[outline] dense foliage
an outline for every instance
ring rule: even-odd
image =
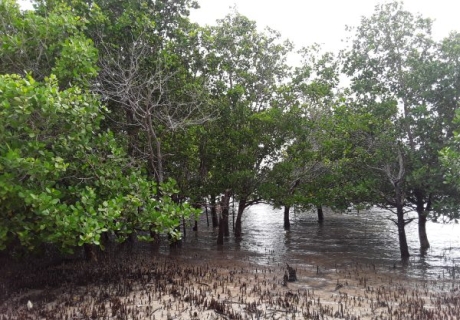
[[[406,216],[408,210],[417,211],[421,249],[430,247],[425,228],[426,219],[458,219],[460,159],[457,111],[460,91],[460,35],[454,32],[438,43],[431,36],[431,20],[406,12],[401,3],[395,2],[377,6],[373,15],[363,18],[360,25],[351,31],[349,45],[337,56],[316,46],[300,49],[301,63],[293,69],[287,62],[295,47],[270,28],[261,31],[254,22],[234,11],[212,26],[202,27],[189,21],[189,11],[198,7],[194,1],[39,0],[32,11],[21,11],[15,0],[0,0],[0,231],[0,249],[25,248],[33,251],[45,244],[54,244],[66,252],[88,244],[103,247],[103,238],[110,236],[122,242],[132,235],[148,241],[163,232],[179,239],[178,227],[182,220],[199,213],[200,204],[209,201],[214,205],[222,194],[222,221],[228,224],[228,202],[231,195],[238,203],[235,237],[242,237],[242,216],[245,208],[262,200],[285,209],[285,227],[289,228],[290,207],[322,207],[345,208],[353,204],[359,207],[375,205],[395,211],[402,257],[409,256],[404,227],[409,221]],[[349,87],[341,88],[339,78],[348,77]],[[228,236],[228,226],[221,229]]]

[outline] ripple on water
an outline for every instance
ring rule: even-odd
[[[224,252],[231,252],[227,259],[244,259],[261,264],[286,262],[306,265],[314,263],[328,265],[352,263],[356,261],[388,267],[401,266],[400,270],[409,276],[436,278],[449,275],[455,267],[460,268],[460,224],[427,223],[427,231],[431,247],[424,255],[420,255],[417,226],[415,222],[406,226],[407,239],[411,256],[407,264],[403,266],[400,261],[400,254],[396,226],[389,218],[394,217],[392,213],[376,209],[348,214],[335,213],[325,209],[325,220],[323,224],[318,224],[315,212],[301,212],[291,213],[291,231],[285,231],[283,227],[283,210],[275,209],[265,203],[248,208],[243,215],[243,239],[237,243],[231,235],[222,247],[216,246],[217,231],[206,225],[206,215],[202,215],[199,222],[199,232],[194,234],[190,231],[185,240],[182,251],[193,252],[194,250],[205,251],[208,257],[217,259]],[[232,216],[230,216],[230,229],[232,224]]]

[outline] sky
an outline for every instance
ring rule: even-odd
[[[345,25],[358,26],[362,16],[370,16],[373,12],[376,5],[390,0],[243,0],[197,0],[202,8],[191,11],[191,20],[202,25],[213,25],[216,21],[231,12],[231,8],[236,7],[238,12],[257,22],[258,27],[262,29],[267,26],[280,32],[283,38],[291,40],[297,48],[311,45],[315,43],[321,44],[324,50],[336,52],[346,45],[341,41],[351,34],[345,32]],[[433,29],[433,36],[435,40],[440,40],[448,35],[453,30],[460,32],[460,0],[404,0],[404,8],[413,13],[419,13],[424,17],[434,18]],[[25,8],[31,7],[27,0],[17,0]]]
[[[376,5],[385,2],[380,0],[240,0],[197,0],[201,7],[197,10],[193,10],[191,14],[191,20],[202,25],[213,25],[217,19],[222,18],[230,12],[232,7],[236,6],[238,12],[255,21],[260,29],[267,26],[280,32],[283,37],[293,41],[297,48],[318,43],[327,51],[337,51],[344,48],[344,43],[340,41],[344,39],[349,35],[345,30],[345,25],[358,26],[362,16],[370,16],[373,12]],[[460,0],[405,0],[404,8],[413,13],[419,13],[424,17],[434,19],[433,30],[433,36],[436,41],[445,37],[453,30],[460,31]]]

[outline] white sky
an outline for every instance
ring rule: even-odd
[[[293,41],[297,48],[320,42],[325,50],[336,51],[343,48],[344,44],[340,41],[347,36],[344,25],[355,26],[359,25],[361,16],[370,16],[373,12],[376,4],[385,2],[380,0],[273,0],[198,0],[201,8],[197,10],[193,10],[191,14],[191,20],[202,25],[214,25],[216,19],[220,19],[231,12],[230,8],[236,5],[238,12],[257,22],[258,27],[262,29],[267,26],[280,32],[283,37]],[[433,26],[433,36],[437,41],[447,36],[452,29],[460,32],[460,0],[405,0],[404,8],[413,13],[419,13],[435,20]]]
[[[293,41],[297,49],[317,43],[321,44],[325,50],[334,52],[345,47],[342,41],[349,35],[345,30],[345,25],[354,26],[359,25],[361,16],[370,16],[373,12],[376,5],[390,0],[245,0],[197,0],[202,8],[191,11],[191,20],[202,25],[215,24],[216,19],[221,19],[230,12],[234,5],[240,13],[255,21],[260,29],[268,26],[280,32],[283,38]],[[433,26],[433,35],[436,40],[444,38],[453,30],[460,32],[460,0],[404,0],[404,8],[413,13],[419,13],[435,20]],[[27,0],[18,0],[24,9],[30,7]]]

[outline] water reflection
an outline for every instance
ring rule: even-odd
[[[376,209],[354,213],[341,214],[326,210],[324,223],[319,225],[315,212],[297,212],[291,214],[291,230],[286,232],[283,228],[283,211],[261,203],[246,210],[243,217],[243,241],[235,242],[232,235],[226,239],[223,246],[216,246],[216,230],[207,226],[205,213],[200,217],[198,233],[189,231],[180,250],[183,254],[191,253],[219,259],[247,259],[259,264],[288,263],[310,265],[323,265],[348,264],[357,261],[391,268],[396,267],[406,272],[408,276],[436,278],[448,273],[455,266],[460,267],[460,224],[442,224],[427,222],[427,230],[431,247],[425,255],[420,254],[418,238],[417,223],[412,223],[406,226],[407,238],[411,255],[406,268],[401,264],[396,225],[388,219],[393,217],[392,213]]]

